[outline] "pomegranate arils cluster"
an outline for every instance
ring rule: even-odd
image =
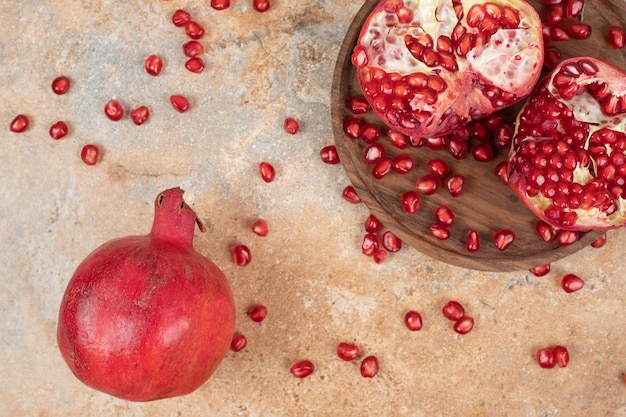
[[[453,300],[449,300],[442,308],[442,312],[445,317],[450,320],[454,322],[453,327],[454,331],[459,334],[467,334],[473,329],[474,325],[474,320],[471,316],[466,316],[464,307],[458,302]]]
[[[555,346],[551,348],[542,348],[538,349],[535,355],[536,360],[540,367],[545,368],[553,368],[557,365],[562,368],[566,367],[569,362],[569,353],[566,347],[562,346]]]

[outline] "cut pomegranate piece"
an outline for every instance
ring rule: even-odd
[[[251,230],[252,228],[253,234],[254,233],[259,236],[264,237],[269,233],[269,227],[266,221],[262,219],[257,219],[252,225]]]
[[[235,333],[232,340],[230,345],[230,349],[234,352],[239,352],[244,349],[247,344],[247,340],[245,336],[244,335],[239,333]]]
[[[361,203],[362,201],[355,189],[352,185],[347,185],[342,192],[342,197],[347,201],[351,203],[356,204]]]
[[[464,317],[465,313],[464,307],[458,302],[453,300],[450,300],[443,306],[442,310],[444,317],[452,321],[457,321]]]
[[[147,57],[144,64],[145,69],[147,73],[153,76],[158,76],[162,70],[163,66],[163,61],[161,57],[153,54]]]
[[[419,193],[415,191],[408,191],[403,193],[401,197],[401,206],[404,212],[411,214],[416,214],[419,210],[421,205]]]
[[[551,349],[547,348],[542,348],[537,350],[536,355],[536,360],[540,367],[545,368],[553,368],[556,364],[556,359],[554,353]]]
[[[173,14],[172,17],[172,21],[175,26],[180,27],[185,26],[191,19],[191,14],[186,11],[181,9],[177,9]]]
[[[190,39],[196,40],[200,39],[204,36],[205,32],[203,26],[199,24],[199,23],[192,20],[189,20],[185,25],[185,32]]]
[[[300,128],[299,123],[295,118],[291,117],[287,117],[284,122],[284,131],[288,133],[294,135],[298,133],[299,129]]]
[[[147,106],[141,106],[135,109],[134,109],[130,112],[130,116],[132,120],[135,125],[141,125],[147,121],[150,116],[150,112]]]
[[[251,261],[251,253],[248,247],[244,245],[236,245],[233,249],[233,258],[236,265],[240,266],[244,266],[248,265]]]
[[[337,355],[341,360],[349,362],[357,358],[360,354],[360,349],[357,345],[343,342],[342,342],[337,345],[336,351]]]
[[[363,359],[360,366],[360,371],[362,376],[367,378],[371,378],[378,374],[379,368],[379,364],[378,360],[376,356],[371,355]]]
[[[93,166],[96,165],[99,160],[100,156],[100,152],[99,148],[95,145],[91,144],[88,144],[82,147],[81,154],[81,158],[85,164]]]
[[[533,7],[521,0],[512,4],[498,0],[486,3],[448,2],[428,4],[406,0],[383,0],[378,3],[365,22],[352,55],[352,63],[356,66],[359,83],[373,110],[390,127],[410,136],[425,138],[435,138],[451,132],[467,123],[509,106],[529,94],[540,75],[543,61],[543,42],[540,19]]]
[[[249,309],[248,314],[251,320],[255,322],[261,322],[266,318],[268,311],[266,307],[262,305],[257,305]]]
[[[64,94],[69,90],[70,86],[70,79],[66,76],[60,76],[56,78],[53,81],[51,86],[54,93],[58,95],[62,95]]]
[[[267,162],[261,162],[259,165],[259,172],[263,180],[267,183],[269,183],[273,181],[275,177],[275,170],[272,164],[271,164]]]
[[[381,241],[382,245],[387,251],[392,253],[400,251],[402,247],[402,240],[395,235],[391,231],[387,230],[382,235]]]
[[[454,331],[459,334],[466,334],[470,332],[473,328],[474,326],[474,319],[471,317],[467,316],[463,316],[463,317],[456,321],[453,326]]]
[[[200,58],[196,56],[188,59],[185,64],[186,69],[191,72],[194,73],[200,73],[204,70],[205,66],[204,61]]]
[[[496,248],[500,251],[504,251],[512,245],[515,240],[516,236],[514,232],[510,230],[502,229],[504,230],[498,230],[494,235],[493,241]]]
[[[14,118],[10,124],[9,128],[11,132],[17,133],[21,133],[28,129],[30,122],[29,118],[26,115],[20,114]]]
[[[181,113],[185,112],[190,108],[190,104],[188,100],[185,96],[179,95],[173,95],[171,96],[170,97],[170,102],[174,109]]]
[[[204,53],[205,51],[204,47],[202,44],[195,40],[191,40],[183,44],[183,51],[185,55],[186,56],[192,58],[192,57],[196,57]]]
[[[555,346],[552,350],[554,355],[555,361],[555,362],[559,367],[563,368],[567,366],[569,362],[569,353],[566,347],[562,346]]]
[[[105,114],[110,120],[114,121],[118,121],[122,119],[124,115],[125,111],[123,107],[119,101],[112,99],[105,104],[104,110]]]
[[[419,312],[411,310],[406,313],[404,317],[404,322],[407,328],[412,331],[418,331],[422,329],[423,324],[423,320],[421,315]]]
[[[230,0],[211,0],[210,5],[213,9],[218,10],[222,10],[226,9],[230,7]]]
[[[612,48],[619,49],[623,49],[626,44],[626,31],[620,27],[616,26],[610,26],[608,29],[608,36],[609,42]]]
[[[529,269],[529,272],[538,277],[541,277],[546,275],[550,272],[551,268],[551,264],[544,264],[546,265],[542,265],[535,267]]]
[[[329,145],[324,147],[320,151],[320,156],[322,161],[327,164],[334,165],[340,163],[340,159],[335,145]]]
[[[570,293],[578,291],[583,288],[584,282],[581,278],[574,274],[567,274],[562,277],[561,282],[561,286],[565,292]]]
[[[253,7],[257,12],[261,12],[262,13],[268,11],[270,8],[270,1],[268,0],[252,0]]]
[[[49,134],[53,139],[57,140],[62,138],[68,134],[68,127],[66,123],[62,121],[58,121],[51,126],[49,130]]]
[[[290,367],[290,373],[298,378],[304,378],[310,376],[314,371],[314,365],[311,361],[307,360],[303,360],[295,363]]]
[[[475,252],[479,250],[480,249],[479,236],[477,231],[475,230],[469,230],[468,232],[466,244],[466,248],[468,252]]]

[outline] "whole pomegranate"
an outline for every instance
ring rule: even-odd
[[[389,127],[414,137],[437,137],[453,132],[467,123],[509,106],[527,96],[539,78],[543,63],[543,41],[540,18],[535,10],[523,0],[495,0],[486,2],[477,0],[382,0],[373,10],[362,27],[357,44],[352,52],[352,63],[356,66],[359,83],[373,110]]]
[[[565,60],[555,67],[539,84],[517,116],[513,145],[508,160],[508,182],[525,204],[544,221],[557,228],[569,230],[602,230],[620,227],[626,224],[625,192],[626,188],[626,73],[615,66],[591,57],[577,57]]]
[[[117,238],[104,244],[88,255],[78,267],[67,286],[60,308],[57,335],[58,345],[64,359],[77,378],[90,387],[120,398],[133,401],[148,401],[188,394],[203,384],[215,370],[228,351],[234,331],[235,309],[231,287],[225,275],[215,264],[194,249],[192,243],[196,222],[203,231],[203,225],[183,199],[183,190],[174,187],[159,194],[155,202],[155,214],[152,229],[148,235]]]

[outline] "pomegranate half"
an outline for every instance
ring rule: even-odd
[[[565,60],[558,65],[541,81],[517,116],[513,145],[508,160],[508,182],[523,202],[544,221],[557,228],[568,230],[606,230],[626,225],[626,73],[615,66],[591,57],[577,57]]]
[[[114,239],[97,248],[82,261],[69,282],[60,306],[57,334],[58,345],[64,359],[77,378],[94,389],[131,401],[149,401],[188,394],[200,387],[216,369],[228,351],[233,336],[235,320],[235,307],[231,288],[226,276],[213,262],[196,251],[192,246],[195,224],[205,228],[183,199],[183,191],[178,187],[161,192],[156,199],[154,221],[150,234],[141,236],[131,236]]]
[[[540,17],[531,5],[522,0],[494,0],[486,2],[478,0],[382,0],[370,14],[363,26],[352,54],[352,63],[356,66],[359,83],[373,110],[390,127],[412,137],[438,137],[455,131],[467,123],[509,106],[527,96],[540,77],[544,53]]]

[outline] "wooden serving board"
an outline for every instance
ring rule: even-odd
[[[348,97],[362,94],[351,59],[351,54],[363,23],[379,0],[367,0],[358,13],[348,31],[339,53],[333,81],[332,98],[332,122],[336,148],[350,180],[361,198],[376,217],[407,244],[432,257],[447,263],[471,269],[494,271],[522,270],[550,263],[576,252],[593,242],[602,233],[596,232],[582,233],[577,243],[562,248],[555,242],[543,242],[537,235],[534,225],[538,219],[517,197],[509,187],[503,184],[493,173],[495,166],[506,157],[506,151],[497,151],[495,159],[488,163],[479,163],[469,156],[461,160],[454,159],[446,150],[432,151],[424,147],[411,147],[401,150],[389,145],[383,133],[380,139],[391,158],[400,153],[407,153],[415,159],[415,167],[409,174],[400,175],[393,172],[381,179],[375,179],[371,173],[372,167],[364,162],[363,153],[368,145],[361,140],[352,140],[343,133],[343,120],[355,116],[344,106]],[[582,21],[593,27],[592,38],[585,40],[556,43],[564,58],[585,55],[594,56],[626,69],[626,51],[611,49],[606,38],[607,28],[612,25],[626,27],[625,14],[626,0],[607,0],[586,3]],[[447,162],[453,174],[457,173],[466,176],[465,192],[454,199],[444,187],[431,196],[422,196],[420,212],[408,215],[401,209],[400,198],[404,192],[415,189],[416,180],[428,172],[427,161],[439,157]],[[456,215],[449,239],[442,241],[432,236],[427,229],[434,223],[434,209],[441,205],[448,205]],[[517,235],[514,244],[502,253],[493,246],[493,234],[499,229],[512,229]],[[469,229],[478,230],[481,247],[479,251],[471,253],[466,250],[465,243]],[[372,111],[371,111],[358,117],[381,128],[381,133],[388,130]],[[529,1],[541,14],[545,7],[542,0]],[[513,121],[518,105],[507,114]]]

